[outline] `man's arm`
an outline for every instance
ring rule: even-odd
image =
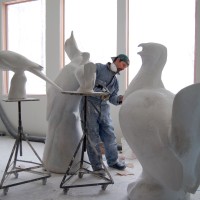
[[[109,102],[113,104],[114,105],[120,105],[121,104],[123,100],[123,96],[122,95],[118,95],[119,87],[118,80],[115,85],[115,89],[113,93],[110,95]]]

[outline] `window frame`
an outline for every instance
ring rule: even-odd
[[[193,50],[194,50],[193,55],[194,64],[193,65],[193,71],[194,71],[193,75],[192,79],[193,77],[193,82],[190,84],[192,84],[196,82],[196,58],[197,60],[196,53],[196,43],[197,43],[196,39],[196,35],[195,34],[193,39],[194,43]],[[127,72],[128,70],[127,75],[127,84],[126,89],[128,86],[137,74],[137,72],[133,77],[133,79],[129,80],[130,78],[130,74],[129,76],[130,71],[128,68]],[[195,14],[197,14],[197,1],[195,1],[194,10]],[[197,25],[196,18],[194,18],[194,33],[196,28]],[[130,10],[129,3],[130,0],[128,0],[128,11]],[[129,22],[130,14],[129,16],[128,14],[128,24]],[[128,41],[128,45],[130,42],[131,41]],[[188,86],[186,85],[187,86],[182,86],[184,87]],[[129,34],[130,36],[130,31]],[[149,41],[152,42],[154,41]],[[129,52],[130,54],[130,49]],[[181,87],[180,89],[182,89]],[[165,85],[165,82],[164,83]]]

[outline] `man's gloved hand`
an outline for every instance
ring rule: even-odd
[[[121,104],[122,104],[123,100],[123,95],[119,95],[118,98],[118,103]]]

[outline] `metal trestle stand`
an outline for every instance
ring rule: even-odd
[[[17,102],[18,104],[18,134],[11,152],[9,159],[0,184],[0,189],[3,189],[4,195],[6,195],[8,191],[9,187],[11,187],[35,181],[42,180],[42,182],[45,186],[47,180],[51,175],[49,172],[44,169],[42,161],[37,153],[27,138],[27,137],[23,132],[22,122],[21,115],[21,102],[36,101],[40,100],[38,99],[32,98],[28,98],[26,99],[4,100],[6,102]],[[22,158],[23,154],[22,143],[23,140],[25,140],[30,148],[37,158],[38,161],[35,162],[23,159]],[[22,174],[22,172],[25,172],[26,174],[23,176],[18,179],[19,174]],[[31,173],[33,175],[29,176],[27,173]],[[14,178],[9,176],[14,175]],[[21,159],[18,159],[20,155]],[[34,178],[33,176],[34,173]]]
[[[84,100],[84,111],[83,130],[83,134],[80,140],[72,158],[70,162],[66,172],[60,184],[60,188],[63,188],[63,192],[66,194],[70,188],[81,187],[96,186],[101,185],[102,190],[105,190],[109,184],[114,184],[114,182],[104,163],[102,159],[101,160],[102,165],[104,170],[105,170],[105,176],[102,176],[89,169],[90,168],[86,166],[91,166],[91,165],[88,161],[84,159],[84,155],[86,152],[86,147],[87,143],[88,143],[92,144],[89,136],[87,133],[87,97],[90,96],[104,96],[108,93],[98,92],[83,92],[63,91],[62,93],[66,94],[75,95],[79,95],[83,96]],[[79,150],[81,150],[81,156],[80,160],[76,163],[74,163],[76,157]],[[99,154],[93,146],[94,151],[97,155]],[[85,175],[85,182],[83,179],[83,175]],[[76,177],[78,177],[78,179],[72,180]]]

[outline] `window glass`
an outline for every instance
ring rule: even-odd
[[[162,79],[166,89],[176,93],[181,89],[194,82],[194,50],[195,28],[195,0],[168,0],[170,1],[162,0],[129,0],[129,42],[131,65],[129,69],[129,83],[131,81],[138,71],[141,66],[141,61],[140,56],[136,53],[140,50],[137,46],[141,43],[152,42],[160,43],[166,46],[168,50],[168,58],[162,74]]]
[[[72,31],[74,32],[74,36],[76,40],[79,50],[83,52],[90,52],[90,61],[94,62],[94,63],[98,62],[105,63],[111,61],[111,57],[116,55],[117,39],[117,1],[115,0],[84,0],[65,0],[65,40],[70,37]],[[65,64],[69,63],[68,57],[65,53]]]
[[[11,4],[7,4],[7,49],[16,52],[41,65],[44,67],[43,73],[45,73],[45,17],[44,0],[37,0],[35,1],[30,1],[21,3]],[[25,72],[27,78],[26,89],[27,94],[46,94],[46,82],[29,72]],[[9,71],[9,82],[14,74]]]

